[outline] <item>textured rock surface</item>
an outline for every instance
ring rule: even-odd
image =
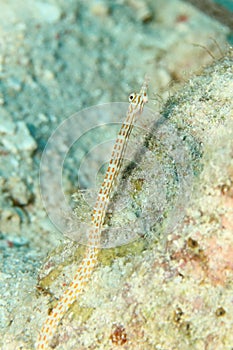
[[[110,250],[103,250],[100,255],[100,263],[86,291],[72,308],[63,321],[56,340],[58,349],[71,349],[78,345],[79,349],[113,349],[120,345],[122,349],[231,349],[232,339],[232,311],[233,241],[233,197],[232,193],[233,175],[233,114],[232,110],[233,72],[233,58],[231,50],[228,56],[208,67],[201,75],[194,78],[180,91],[170,98],[161,113],[167,118],[162,122],[172,126],[191,153],[192,159],[187,160],[192,163],[193,175],[193,188],[189,195],[189,202],[184,203],[185,217],[181,224],[168,237],[166,250],[164,250],[162,237],[155,239],[154,234],[160,234],[161,227],[157,225],[146,237],[127,246]],[[47,261],[40,286],[46,287],[57,296],[61,293],[58,286],[68,282],[74,272],[76,263],[71,263],[73,258],[77,261],[82,249],[77,250],[68,244]],[[143,185],[141,190],[152,195],[153,185],[149,183],[149,188]],[[156,145],[153,138],[146,142],[151,149]],[[137,177],[137,170],[131,174],[132,179]],[[152,221],[156,218],[150,217]]]

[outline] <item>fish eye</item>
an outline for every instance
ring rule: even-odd
[[[135,95],[136,94],[132,93],[129,95],[129,102],[130,102],[134,99]]]

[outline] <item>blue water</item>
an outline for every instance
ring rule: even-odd
[[[231,0],[214,0],[214,2],[220,4],[222,6],[226,7],[228,10],[233,11],[233,1]]]

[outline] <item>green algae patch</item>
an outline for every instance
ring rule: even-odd
[[[132,257],[133,256],[141,254],[144,250],[148,248],[148,244],[150,244],[144,239],[139,239],[129,244],[125,245],[124,245],[120,247],[108,249],[102,249],[99,254],[99,261],[101,265],[106,266],[111,266],[114,260],[121,257],[125,257],[125,259],[124,263],[126,264]]]
[[[90,317],[92,316],[94,309],[95,308],[88,307],[84,306],[86,307],[79,306],[81,305],[77,302],[75,302],[71,307],[69,313],[72,313],[72,318],[75,320],[79,320],[83,323],[87,322]]]
[[[82,258],[84,254],[86,247],[81,245],[79,246],[74,242],[69,241],[68,243],[60,245],[53,250],[48,256],[43,267],[40,272],[38,286],[44,290],[48,290],[51,286],[58,278],[64,271],[67,266],[73,266],[78,265]]]

